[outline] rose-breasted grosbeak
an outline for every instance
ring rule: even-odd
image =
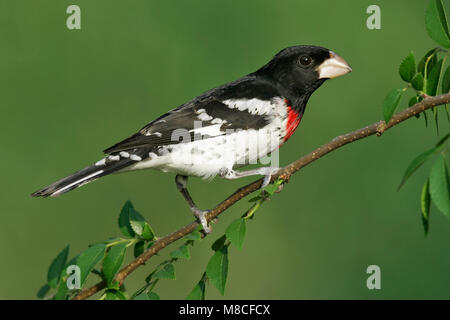
[[[315,46],[293,46],[282,50],[260,69],[237,80],[210,90],[190,101],[166,113],[148,124],[137,133],[105,150],[107,156],[94,164],[33,193],[32,196],[57,196],[111,173],[150,168],[176,173],[176,186],[187,201],[194,214],[201,222],[205,231],[209,231],[205,217],[206,211],[199,210],[195,205],[186,188],[187,176],[198,176],[204,178],[211,178],[218,175],[228,180],[251,175],[265,175],[264,186],[270,181],[270,176],[278,170],[272,166],[243,171],[236,171],[240,167],[252,163],[274,151],[292,135],[302,118],[309,97],[326,79],[333,78],[349,73],[352,69],[343,59],[328,49]]]

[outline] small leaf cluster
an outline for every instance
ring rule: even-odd
[[[399,74],[402,80],[406,82],[407,86],[401,89],[392,89],[387,95],[383,104],[383,112],[385,123],[389,122],[394,114],[404,93],[409,89],[413,90],[414,94],[408,102],[408,106],[415,105],[429,96],[435,96],[440,91],[443,95],[450,92],[450,66],[445,68],[450,46],[450,34],[443,4],[441,0],[431,0],[426,11],[425,21],[427,32],[431,39],[441,46],[429,50],[417,63],[413,52],[403,59],[399,67]],[[445,215],[450,218],[450,180],[446,157],[448,150],[447,141],[450,136],[448,132],[433,147],[414,158],[407,168],[400,183],[398,189],[427,161],[436,156],[429,175],[422,188],[420,199],[421,218],[426,236],[429,229],[431,202]],[[433,114],[438,135],[439,134],[438,117],[438,108],[431,108]],[[422,112],[426,127],[428,123],[427,112]],[[446,105],[447,119],[450,119]]]
[[[87,279],[90,274],[94,274],[100,277],[106,284],[106,290],[100,299],[106,299],[121,300],[128,299],[128,295],[125,290],[124,286],[119,284],[115,278],[123,263],[128,248],[134,246],[133,252],[135,257],[139,256],[145,250],[145,246],[150,247],[156,239],[154,232],[148,223],[143,217],[134,207],[129,200],[124,205],[120,213],[118,221],[120,231],[124,237],[116,237],[108,239],[102,242],[91,245],[85,250],[78,255],[69,260],[69,246],[66,246],[56,257],[52,262],[48,270],[47,283],[38,291],[38,298],[60,300],[69,299],[78,294],[85,284]],[[69,266],[75,266],[79,267],[80,273],[80,288],[76,289],[69,289],[67,282],[71,274],[68,274],[67,270]]]
[[[438,94],[439,90],[443,93],[448,93],[450,88],[450,65],[445,69],[447,58],[449,54],[450,42],[450,38],[447,20],[444,8],[441,0],[431,0],[427,9],[425,19],[427,31],[430,37],[437,43],[442,46],[431,49],[421,58],[417,64],[413,51],[403,59],[399,67],[399,74],[402,80],[406,82],[407,86],[400,89],[396,88],[389,91],[384,100],[383,105],[383,114],[385,122],[388,123],[397,109],[402,97],[408,89],[412,89],[414,92],[407,105],[411,106],[419,102],[428,96],[434,96]],[[435,107],[432,111],[435,119],[436,127],[438,124],[438,112]],[[423,113],[426,125],[428,124],[427,113]],[[447,107],[447,116],[450,120]]]
[[[450,132],[436,143],[436,145],[430,149],[422,153],[412,160],[405,172],[398,188],[399,190],[404,184],[423,164],[434,156],[437,156],[432,167],[430,173],[423,186],[420,199],[421,199],[421,204],[422,222],[424,227],[425,235],[428,233],[431,204],[433,202],[436,207],[445,215],[450,219],[450,185],[449,170],[447,165],[446,156],[448,149],[447,141],[450,137]]]

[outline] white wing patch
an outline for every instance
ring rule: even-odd
[[[240,111],[247,111],[251,114],[258,115],[268,115],[272,113],[277,106],[280,101],[272,101],[262,100],[255,98],[250,99],[229,99],[222,101],[225,104],[231,109],[237,109]]]
[[[203,127],[201,127],[195,128],[189,131],[190,132],[199,134],[204,135],[215,136],[222,135],[225,133],[220,130],[222,123],[223,122]]]

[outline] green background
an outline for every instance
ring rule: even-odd
[[[130,135],[154,118],[213,87],[238,78],[257,69],[282,48],[298,44],[316,44],[332,49],[347,60],[354,69],[350,75],[326,82],[312,97],[302,122],[293,137],[281,150],[281,164],[285,165],[338,135],[382,119],[381,104],[388,89],[404,86],[396,72],[400,62],[412,49],[419,57],[435,45],[426,34],[423,18],[428,1],[273,1],[66,1],[24,1],[0,0],[0,74],[1,140],[0,299],[34,299],[38,289],[46,280],[47,268],[55,255],[69,243],[71,258],[92,243],[118,235],[117,218],[122,204],[129,198],[151,224],[158,235],[162,236],[192,221],[189,209],[174,185],[174,175],[152,171],[143,171],[111,176],[58,198],[44,199],[30,198],[30,193],[101,158],[103,149]],[[264,204],[248,227],[243,250],[231,248],[229,274],[225,298],[248,299],[365,299],[450,298],[450,222],[433,206],[430,233],[425,239],[420,219],[419,196],[421,187],[430,167],[425,165],[398,193],[396,188],[408,163],[438,140],[434,127],[425,129],[423,120],[412,119],[379,137],[371,137],[345,147],[313,163],[294,176],[283,192]],[[212,234],[193,248],[191,260],[176,263],[177,280],[162,280],[155,289],[163,299],[183,299],[199,279],[212,253],[208,246],[250,206],[244,199],[222,215]],[[210,183],[194,178],[190,182],[192,194],[200,207],[210,208],[253,177],[231,182],[217,179]],[[129,290],[138,288],[157,261],[167,257],[167,250],[132,274],[126,281]],[[82,29],[70,31],[66,27],[66,8],[74,2],[81,7]],[[381,30],[368,30],[366,9],[371,3],[381,6]],[[366,268],[373,263],[381,267],[381,290],[368,290]],[[207,298],[222,298],[211,284],[207,289]],[[448,130],[448,124],[442,116],[441,128]]]

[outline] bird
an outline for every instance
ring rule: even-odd
[[[294,45],[281,50],[259,69],[236,80],[209,90],[195,98],[171,110],[150,122],[136,133],[104,150],[105,155],[102,159],[87,167],[55,182],[44,188],[32,193],[33,197],[56,197],[109,174],[151,168],[174,173],[176,186],[187,202],[192,212],[206,233],[212,231],[206,220],[207,210],[198,209],[187,188],[188,177],[194,176],[210,180],[217,176],[227,179],[234,179],[254,175],[264,176],[262,188],[269,184],[271,176],[280,169],[276,166],[264,166],[244,171],[239,169],[247,165],[252,164],[274,152],[290,138],[298,126],[303,116],[310,96],[327,80],[347,74],[353,70],[347,62],[333,51],[323,47],[311,45]]]

